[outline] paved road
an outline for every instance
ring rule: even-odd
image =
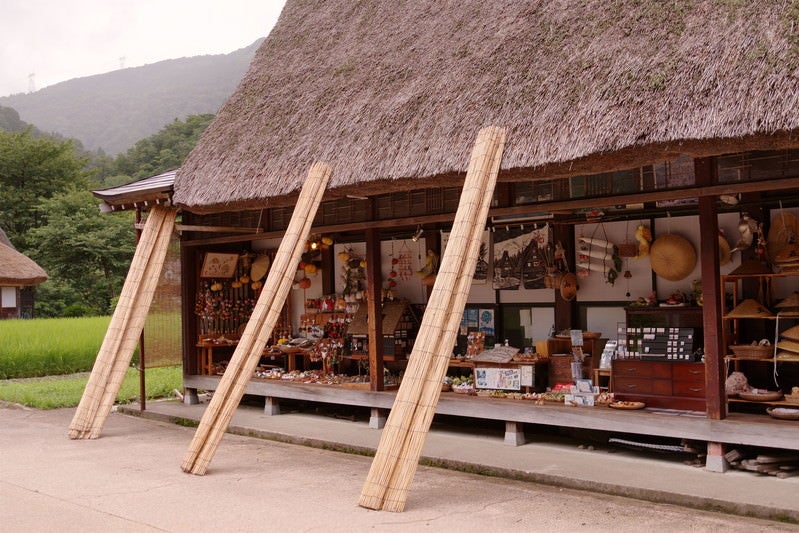
[[[179,466],[195,430],[115,413],[110,416],[101,438],[93,441],[70,441],[66,434],[74,409],[47,411],[0,408],[0,530],[5,532],[56,531],[62,532],[127,531],[219,532],[224,531],[311,531],[338,532],[367,531],[455,531],[459,532],[546,531],[682,532],[691,531],[757,532],[762,531],[798,531],[797,526],[638,501],[424,467],[418,469],[405,513],[375,512],[356,505],[371,459],[364,457],[226,434],[206,476],[183,474]]]

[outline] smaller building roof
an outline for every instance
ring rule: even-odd
[[[145,178],[126,184],[110,188],[91,191],[95,196],[104,201],[100,208],[104,211],[113,211],[131,209],[136,207],[170,203],[175,176],[178,169],[174,169],[157,175]]]
[[[3,239],[0,239],[0,286],[30,286],[40,284],[48,279],[46,272],[34,261],[13,248],[10,243],[6,244]],[[0,231],[0,236],[5,237],[5,234]]]

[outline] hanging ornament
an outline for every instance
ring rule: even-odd
[[[632,278],[632,274],[628,267],[626,268],[623,274],[624,279],[625,277],[627,289],[626,292],[626,297],[630,297],[631,296],[630,287],[630,281],[628,281]],[[625,259],[625,263],[629,263],[627,259]]]

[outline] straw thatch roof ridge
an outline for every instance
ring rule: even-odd
[[[633,166],[679,153],[702,155],[717,153],[720,146],[734,150],[799,146],[799,7],[782,1],[722,2],[707,0],[652,2],[630,0],[571,2],[564,1],[400,0],[371,2],[288,0],[280,19],[255,56],[251,68],[176,175],[174,202],[195,211],[229,209],[295,193],[312,161],[323,160],[334,166],[330,189],[377,191],[424,186],[419,178],[444,177],[435,186],[457,181],[466,170],[471,145],[479,128],[500,124],[509,130],[502,163],[503,179],[526,172],[526,178]]]
[[[0,285],[11,286],[26,286],[37,285],[49,279],[46,272],[34,261],[6,244],[0,243]]]

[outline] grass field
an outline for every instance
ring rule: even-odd
[[[90,371],[105,334],[110,317],[93,317],[21,320],[0,320],[0,337],[2,344],[0,351],[0,379],[37,377]]]
[[[0,381],[0,401],[15,403],[41,409],[51,409],[77,406],[80,400],[89,377],[88,373],[79,375],[55,376],[35,379],[9,380]],[[147,369],[145,374],[146,394],[148,399],[170,397],[175,389],[182,390],[182,366]],[[117,403],[126,403],[139,400],[139,371],[132,368],[128,370],[117,397]]]
[[[20,320],[0,320],[0,400],[46,409],[78,405],[111,317],[71,318]],[[147,398],[158,398],[171,395],[173,390],[182,388],[182,367],[178,365],[147,369],[145,376]],[[117,398],[118,402],[128,402],[139,399],[139,371],[132,367],[127,374]]]

